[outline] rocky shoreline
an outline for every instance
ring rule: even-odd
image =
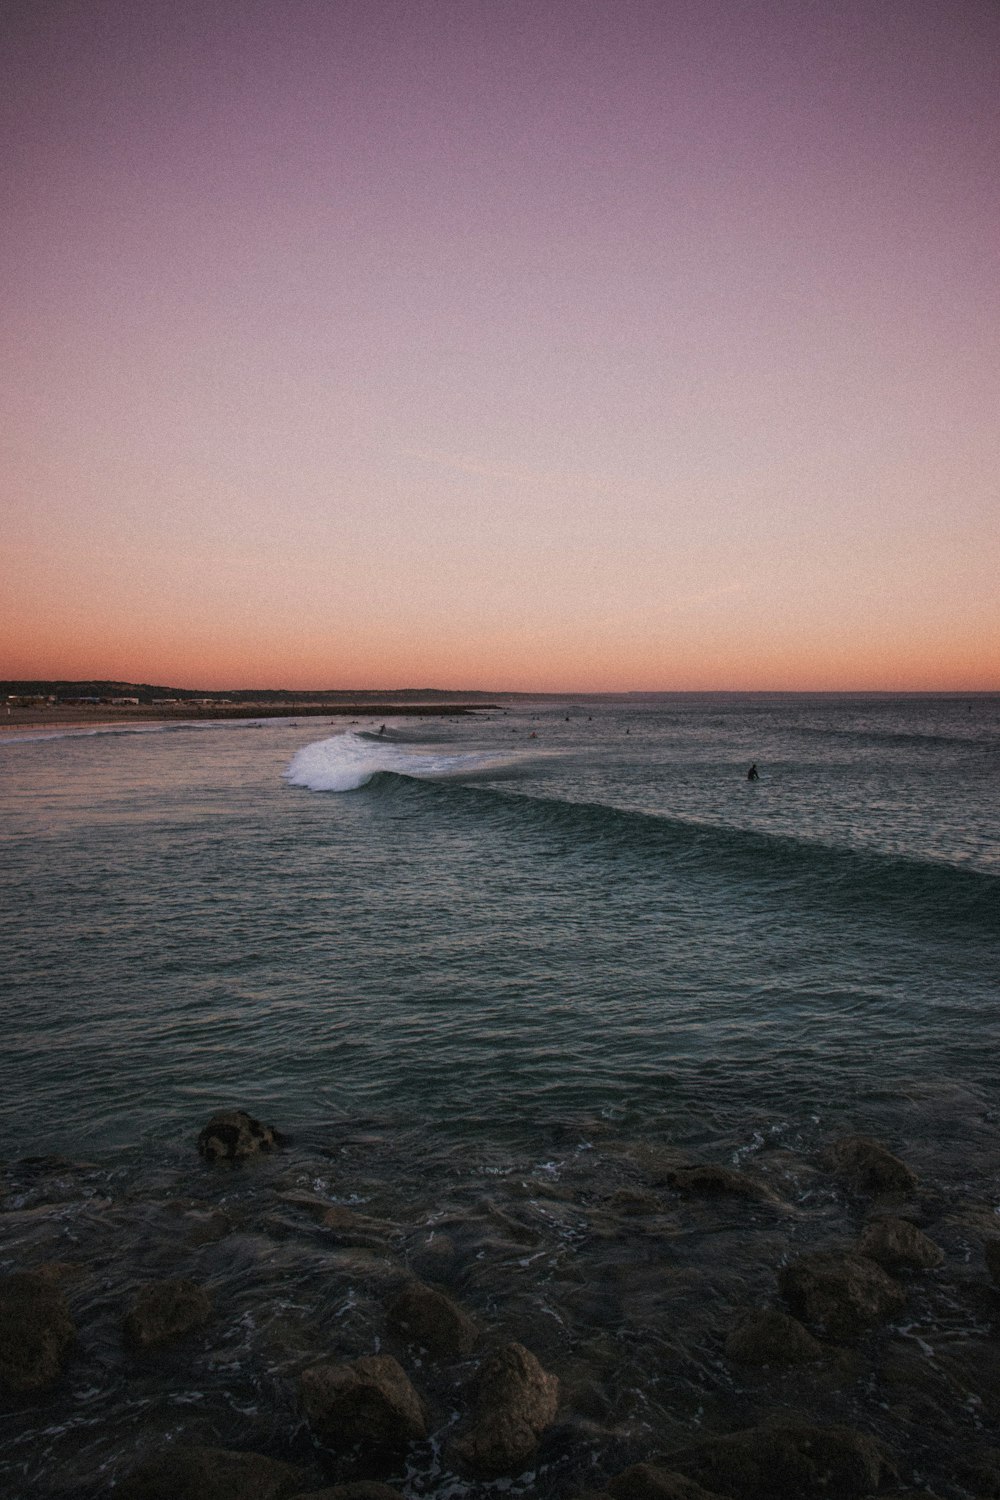
[[[858,1134],[829,1141],[811,1162],[777,1151],[755,1169],[690,1160],[669,1148],[606,1140],[599,1168],[592,1157],[557,1173],[546,1163],[530,1178],[504,1170],[472,1201],[467,1175],[412,1190],[407,1214],[383,1215],[384,1186],[367,1171],[386,1142],[349,1135],[326,1152],[303,1150],[241,1110],[218,1113],[201,1130],[189,1169],[136,1192],[98,1194],[96,1169],[43,1157],[9,1166],[0,1211],[0,1371],[9,1496],[139,1500],[397,1500],[491,1493],[587,1500],[863,1500],[874,1495],[1000,1496],[1000,1360],[995,1329],[1000,1250],[993,1204],[964,1202],[919,1178],[886,1144]]]

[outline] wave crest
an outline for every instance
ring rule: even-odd
[[[396,743],[372,733],[350,731],[302,747],[293,757],[283,776],[289,784],[321,792],[344,792],[359,789],[381,772],[424,780],[441,780],[497,774],[514,764],[517,757],[508,753],[427,751]]]

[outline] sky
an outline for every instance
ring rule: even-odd
[[[460,688],[510,691],[1000,689],[1000,8],[984,0],[147,0],[8,0],[0,20],[0,280],[0,492],[4,562],[0,598],[0,677],[110,678],[197,687]]]

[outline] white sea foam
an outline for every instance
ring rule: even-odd
[[[510,752],[475,752],[447,753],[381,740],[374,735],[350,731],[305,746],[294,755],[284,774],[289,784],[317,791],[345,792],[360,788],[382,771],[419,779],[439,780],[497,773],[512,765],[518,757]]]

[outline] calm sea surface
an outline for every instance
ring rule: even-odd
[[[153,1206],[205,1193],[192,1139],[214,1108],[240,1105],[291,1135],[280,1184],[363,1205],[411,1229],[451,1214],[457,1261],[434,1276],[526,1338],[540,1326],[539,1289],[512,1291],[474,1231],[496,1182],[520,1182],[521,1221],[549,1272],[587,1237],[599,1193],[639,1185],[643,1150],[787,1173],[786,1197],[820,1216],[799,1237],[818,1244],[843,1206],[799,1168],[838,1133],[876,1134],[952,1203],[970,1193],[985,1216],[1000,1204],[1000,697],[674,696],[511,703],[455,720],[290,721],[7,735],[0,739],[0,951],[3,971],[0,1129],[14,1211],[63,1203],[62,1220],[9,1221],[2,1269],[78,1252],[105,1267],[103,1291],[82,1299],[101,1373],[82,1373],[44,1444],[32,1423],[10,1437],[25,1495],[86,1457],[92,1472],[113,1473],[136,1399],[172,1434],[173,1397],[120,1374],[108,1266],[121,1265],[121,1296],[165,1262]],[[625,1339],[638,1400],[609,1412],[625,1388],[602,1342],[587,1366],[601,1418],[637,1431],[647,1422],[652,1361],[636,1330],[657,1323],[635,1251],[635,1284],[644,1312],[600,1300],[591,1310],[550,1288],[550,1363],[567,1366],[590,1340]],[[205,1271],[231,1299],[313,1285],[303,1261],[226,1261],[216,1245]],[[228,1346],[249,1406],[312,1352],[308,1338],[276,1355],[244,1329]],[[719,1323],[732,1316],[731,1274],[762,1290],[780,1251],[753,1244],[743,1225],[742,1251],[719,1252]],[[676,1375],[678,1422],[721,1402],[707,1354]],[[349,1349],[371,1351],[371,1324],[353,1312],[337,1322]],[[690,1242],[690,1266],[713,1263],[714,1230],[700,1223]],[[216,1420],[211,1431],[246,1445],[278,1442]],[[219,1385],[216,1363],[189,1376],[202,1401]],[[53,1157],[44,1192],[24,1158]],[[685,1358],[716,1335],[694,1319]],[[495,1269],[460,1270],[464,1251]],[[414,1240],[399,1261],[420,1270]]]

